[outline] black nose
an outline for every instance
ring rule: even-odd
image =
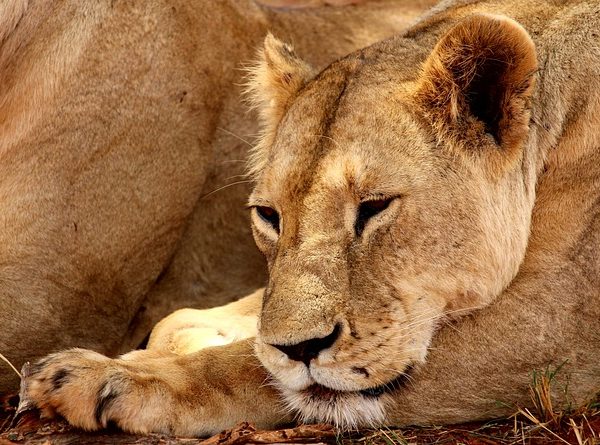
[[[328,348],[333,345],[339,336],[341,329],[340,324],[337,324],[329,335],[322,338],[316,338],[308,340],[292,345],[283,345],[271,344],[284,353],[292,360],[302,362],[309,366],[311,360],[317,357],[321,351]]]

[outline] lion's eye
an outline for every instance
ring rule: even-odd
[[[355,230],[356,236],[361,236],[368,221],[374,216],[380,213],[386,209],[394,198],[390,198],[386,199],[372,200],[361,202],[358,208],[357,216],[355,224]]]
[[[256,206],[255,209],[260,218],[272,226],[275,231],[279,234],[280,228],[280,218],[278,212],[272,208],[264,206]]]

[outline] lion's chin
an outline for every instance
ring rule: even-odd
[[[281,380],[274,378],[272,382],[279,390],[288,409],[296,414],[298,419],[304,423],[317,422],[324,422],[333,424],[342,429],[351,429],[381,426],[385,420],[385,409],[390,393],[403,387],[409,379],[412,366],[408,365],[405,370],[394,379],[384,384],[367,388],[351,390],[334,389],[315,381],[315,376],[302,376],[309,380],[303,385],[285,386]],[[292,379],[293,384],[304,379]]]
[[[298,419],[305,423],[318,422],[330,423],[342,429],[354,429],[364,427],[376,427],[383,423],[385,416],[384,405],[380,397],[365,396],[359,391],[340,391],[331,389],[318,384],[314,384],[303,390],[297,391],[282,387],[280,389],[288,408],[298,414]]]
[[[397,378],[387,384],[361,390],[351,391],[340,391],[315,383],[302,390],[297,391],[281,386],[279,388],[284,397],[287,406],[292,410],[299,413],[300,420],[304,422],[322,422],[331,423],[342,429],[354,429],[364,427],[376,427],[381,425],[385,418],[384,398],[386,394],[404,385],[407,381],[408,375],[404,373]]]

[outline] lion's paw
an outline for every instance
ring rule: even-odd
[[[63,352],[52,354],[31,365],[27,363],[22,370],[19,412],[37,406],[45,417],[54,417],[57,413],[62,415],[72,423],[88,430],[94,430],[100,428],[100,423],[96,418],[100,383],[103,379],[108,364],[110,359],[97,353],[81,349],[72,349]]]
[[[203,436],[215,434],[243,420],[251,421],[265,427],[272,426],[287,414],[275,408],[279,401],[279,393],[269,385],[263,385],[268,376],[254,355],[254,341],[248,340],[181,356],[161,351],[138,350],[115,359],[111,359],[91,351],[74,349],[50,355],[23,369],[20,412],[28,408],[39,407],[46,416],[60,414],[72,425],[89,430],[98,430],[111,424],[127,432],[143,434],[150,432],[183,436]]]
[[[37,406],[45,417],[53,417],[59,413],[73,425],[88,430],[96,430],[114,424],[126,431],[141,433],[152,431],[170,432],[164,421],[165,417],[156,404],[149,404],[150,396],[155,396],[162,391],[162,383],[159,378],[146,374],[123,360],[114,360],[94,352],[81,349],[73,349],[50,355],[31,365],[26,364],[23,368],[19,412]],[[143,415],[139,414],[143,407]]]

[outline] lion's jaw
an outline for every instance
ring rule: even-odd
[[[250,199],[254,237],[269,264],[270,281],[264,296],[256,353],[279,387],[287,403],[307,419],[332,422],[348,427],[378,424],[384,417],[387,392],[409,367],[423,362],[436,326],[444,316],[455,317],[487,305],[515,278],[527,246],[535,186],[522,164],[528,136],[529,111],[527,105],[533,82],[531,77],[536,65],[533,43],[518,24],[502,17],[476,16],[454,27],[432,51],[422,71],[405,63],[415,50],[399,46],[398,54],[379,64],[377,50],[365,50],[335,63],[311,81],[304,79],[312,71],[297,61],[291,49],[267,38],[265,49],[266,79],[264,120],[278,125],[267,129],[254,157],[257,184]],[[495,48],[495,58],[481,61],[458,52],[478,45]],[[476,78],[489,78],[490,82],[461,84],[463,77],[450,78],[472,63]],[[508,68],[504,74],[497,65],[505,56]]]

